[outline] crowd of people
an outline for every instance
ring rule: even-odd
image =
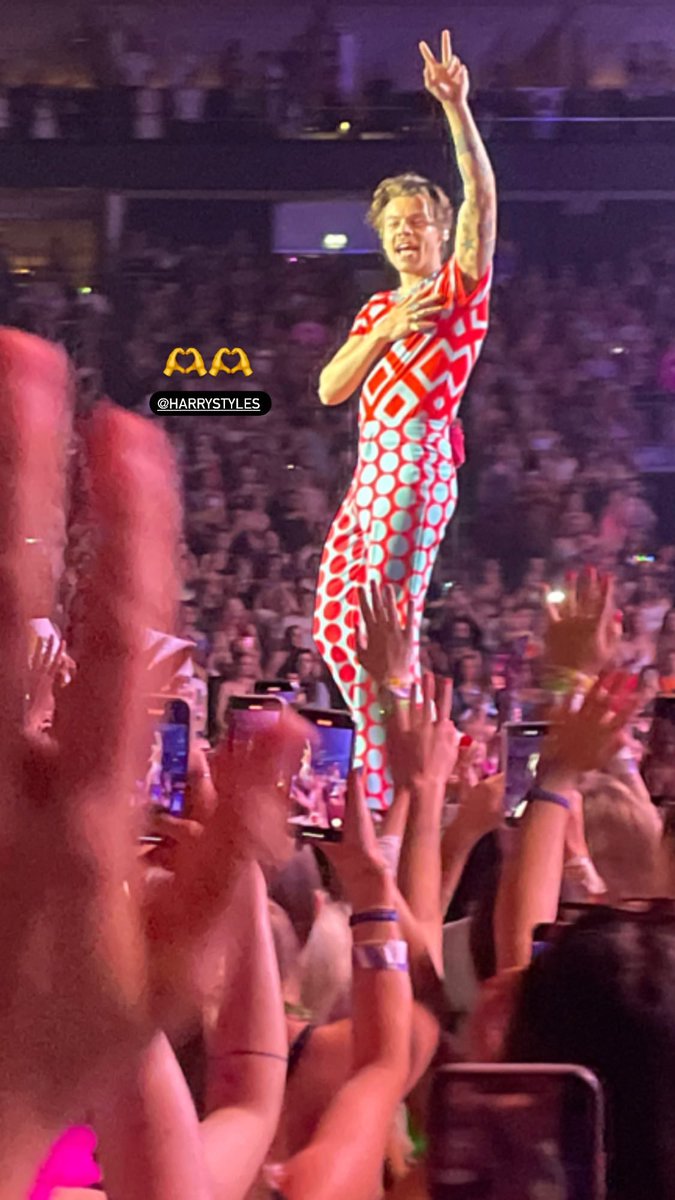
[[[474,729],[481,720],[489,743],[508,677],[511,709],[529,714],[540,693],[544,594],[566,590],[566,576],[591,563],[614,573],[625,626],[619,663],[667,688],[673,675],[668,623],[675,596],[675,554],[649,464],[655,441],[661,462],[675,447],[669,400],[673,393],[675,258],[667,231],[617,264],[594,264],[585,280],[567,267],[554,276],[520,264],[517,248],[506,242],[499,248],[490,337],[473,379],[464,415],[469,459],[460,476],[460,530],[451,532],[432,584],[423,636],[424,664],[456,679],[454,716]],[[301,678],[303,694],[318,706],[341,703],[311,640],[314,597],[321,546],[352,466],[356,441],[355,416],[349,405],[330,411],[317,402],[318,373],[359,305],[359,282],[347,258],[294,259],[262,256],[242,233],[224,249],[186,248],[135,233],[129,237],[103,290],[69,295],[58,253],[50,279],[7,286],[4,320],[65,344],[75,357],[82,410],[104,392],[123,405],[146,412],[148,395],[162,385],[164,365],[172,346],[198,346],[207,363],[223,343],[245,347],[257,381],[273,398],[272,412],[263,419],[176,418],[168,424],[181,468],[185,506],[182,634],[196,643],[195,662],[205,684],[210,675],[223,679],[221,709],[230,693],[248,693],[257,679]],[[173,374],[172,386],[190,388],[196,376]],[[205,376],[199,386],[217,388],[225,376]],[[242,373],[227,377],[229,386],[246,387]]]
[[[353,32],[349,16],[336,17],[328,3],[309,5],[305,25],[280,48],[254,48],[234,36],[221,43],[221,48],[199,54],[184,36],[161,46],[147,14],[131,19],[102,11],[84,15],[58,46],[52,44],[41,59],[24,57],[22,78],[16,79],[16,64],[0,64],[0,139],[6,141],[63,140],[87,143],[141,140],[202,143],[256,136],[294,136],[320,131],[355,136],[364,131],[422,135],[435,128],[429,106],[399,85],[393,63],[385,61],[362,73],[358,68],[360,34]],[[597,68],[595,50],[582,47],[583,35],[562,20],[532,47],[504,59],[485,47],[485,64],[475,92],[476,113],[487,123],[517,117],[493,128],[494,137],[626,137],[626,130],[566,122],[560,118],[674,117],[675,59],[667,41],[636,41],[625,47],[618,41],[603,69]],[[670,123],[658,126],[659,137],[670,137]],[[607,59],[608,49],[603,45],[601,59]]]
[[[476,1196],[537,1196],[552,1188],[590,1200],[603,1195],[605,1169],[610,1200],[669,1197],[675,1151],[672,1129],[673,921],[673,875],[667,805],[655,808],[638,769],[630,729],[643,706],[630,673],[617,671],[622,631],[613,577],[585,569],[550,614],[541,638],[559,706],[517,827],[504,827],[504,772],[485,778],[473,738],[459,738],[450,683],[426,674],[418,704],[390,690],[409,670],[411,641],[380,594],[361,595],[363,656],[387,713],[386,746],[396,794],[376,833],[356,774],[349,779],[342,841],[301,848],[288,837],[287,797],[312,731],[290,707],[244,743],[216,737],[208,758],[194,738],[184,815],[157,814],[131,803],[134,780],[149,748],[147,630],[169,630],[180,593],[181,517],[172,447],[158,425],[114,405],[97,406],[77,431],[82,520],[89,532],[88,569],[78,577],[77,628],[70,648],[41,645],[27,674],[27,630],[54,608],[73,481],[69,365],[58,347],[22,331],[4,330],[0,336],[2,408],[3,701],[7,716],[1,756],[3,817],[0,1147],[6,1197],[126,1197],[312,1200],[438,1197],[453,1183]],[[434,1060],[447,1087],[447,1064],[471,1063],[483,1100],[467,1098],[466,1083],[445,1106],[428,1106]],[[41,727],[33,710],[48,678],[54,713]],[[175,665],[170,655],[151,686],[173,693]],[[571,1064],[592,1074],[556,1073],[552,1064]],[[601,1088],[607,1113],[605,1146],[598,1098]],[[582,1108],[569,1106],[572,1086],[583,1091]],[[532,1102],[545,1086],[545,1110]]]

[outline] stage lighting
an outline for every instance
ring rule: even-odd
[[[346,120],[341,120],[338,125],[338,131],[341,133],[347,133],[351,130],[352,126],[350,121]]]
[[[346,234],[342,233],[326,233],[322,239],[322,244],[325,250],[339,250],[345,248],[348,243],[348,238]]]
[[[554,589],[549,591],[546,597],[547,602],[551,604],[562,604],[566,598],[566,593],[560,589]]]

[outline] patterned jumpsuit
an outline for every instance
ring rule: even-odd
[[[354,765],[362,767],[366,794],[370,807],[388,807],[394,795],[384,756],[385,732],[375,689],[356,657],[356,632],[360,618],[357,589],[372,582],[393,584],[400,616],[404,618],[409,599],[415,600],[413,678],[420,683],[419,634],[425,598],[437,554],[457,502],[457,477],[449,433],[487,332],[491,270],[486,273],[472,293],[466,295],[454,258],[436,272],[434,292],[444,305],[435,333],[416,333],[394,342],[370,370],[360,395],[358,460],[354,476],[328,534],[319,571],[313,638],[351,712],[357,730]],[[349,336],[365,335],[397,299],[396,292],[380,292],[370,298],[356,316]]]

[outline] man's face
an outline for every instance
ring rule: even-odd
[[[401,196],[390,200],[383,211],[380,226],[383,249],[388,260],[400,274],[414,275],[424,278],[439,268],[442,260],[443,234],[435,221],[431,199],[425,193],[412,196]]]

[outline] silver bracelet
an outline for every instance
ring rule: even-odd
[[[408,945],[406,941],[400,940],[390,940],[385,942],[362,942],[354,945],[352,949],[352,962],[354,967],[373,970],[392,970],[407,971],[409,966]]]

